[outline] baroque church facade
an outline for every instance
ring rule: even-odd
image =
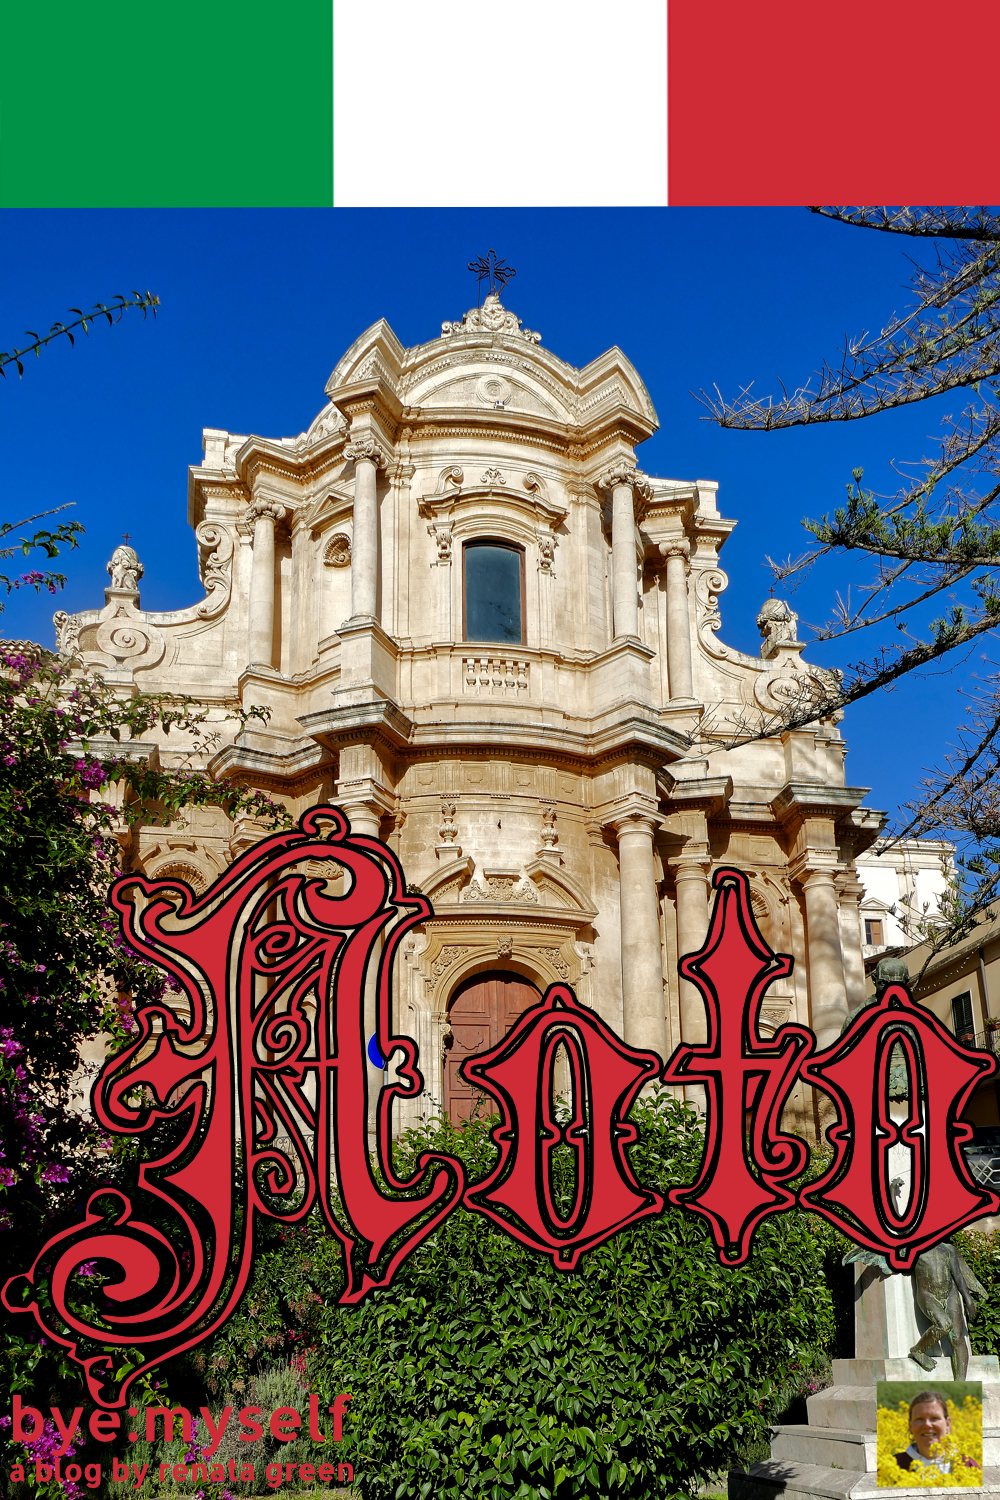
[[[640,471],[635,450],[659,425],[640,375],[617,347],[577,370],[545,349],[493,295],[429,342],[407,350],[384,320],[365,331],[339,361],[326,386],[327,404],[299,437],[274,439],[205,430],[203,463],[189,472],[188,510],[206,596],[187,609],[157,614],[140,608],[141,562],[127,546],[114,553],[104,608],[56,617],[58,641],[123,691],[190,693],[212,711],[220,735],[209,770],[262,788],[296,815],[321,799],[339,803],[356,831],[385,840],[434,909],[434,919],[405,937],[395,976],[395,1028],[418,1039],[425,1094],[400,1105],[399,1127],[438,1110],[461,1119],[475,1106],[456,1071],[463,1057],[492,1043],[550,982],[564,981],[630,1043],[668,1055],[678,1042],[705,1040],[705,1008],[676,965],[706,937],[713,870],[723,864],[747,871],[755,916],[771,948],[795,956],[794,972],[766,994],[765,1028],[796,1019],[828,1044],[866,995],[855,859],[875,841],[882,820],[845,781],[845,744],[833,720],[733,747],[734,735],[825,674],[804,662],[792,612],[773,599],[761,610],[759,657],[726,646],[720,636],[721,550],[735,523],[719,514],[715,483],[655,478]],[[205,888],[262,830],[204,808],[172,828],[139,825],[124,848],[124,868]],[[233,702],[269,710],[244,731],[227,714]]]

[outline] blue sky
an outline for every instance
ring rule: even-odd
[[[194,540],[186,524],[186,466],[200,461],[203,426],[286,437],[303,430],[324,403],[323,385],[338,358],[362,330],[384,315],[406,346],[427,340],[476,301],[466,263],[493,245],[519,272],[503,299],[556,354],[579,366],[616,343],[636,364],[658,411],[661,430],[639,450],[640,466],[650,474],[720,481],[719,509],[740,522],[722,557],[732,583],[722,598],[723,639],[753,653],[760,647],[754,619],[771,583],[763,556],[800,552],[807,540],[799,522],[841,503],[851,469],[860,465],[877,491],[896,487],[889,463],[930,454],[939,418],[963,404],[954,398],[865,421],[775,434],[723,433],[688,392],[717,384],[729,396],[751,379],[762,392],[803,381],[825,356],[833,358],[845,334],[878,327],[909,302],[907,254],[913,242],[825,222],[801,209],[489,210],[9,210],[0,215],[0,348],[10,349],[76,307],[137,288],[158,293],[163,307],[155,322],[130,312],[116,328],[98,327],[73,350],[61,340],[0,387],[2,514],[11,519],[70,502],[87,535],[62,565],[70,578],[61,600],[22,592],[9,600],[0,631],[52,644],[51,610],[101,604],[106,560],[126,530],[146,567],[141,603],[154,611],[180,607],[199,598]],[[963,662],[852,707],[844,725],[849,783],[873,787],[868,803],[895,812],[925,768],[939,761],[963,712],[962,694],[990,641]],[[871,565],[843,559],[817,571],[791,601],[806,622],[824,620],[834,589],[865,582]],[[811,649],[808,658],[835,666],[872,652],[877,642],[857,636]]]

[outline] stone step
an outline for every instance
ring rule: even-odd
[[[866,1433],[855,1430],[799,1424],[772,1426],[771,1459],[863,1473],[875,1470],[877,1441],[874,1431]]]
[[[833,1500],[848,1500],[854,1484],[860,1482],[857,1470],[844,1470],[808,1463],[798,1463],[791,1460],[770,1459],[753,1465],[746,1471],[733,1470],[729,1473],[728,1492],[729,1500],[780,1500],[811,1500],[818,1496]]]
[[[846,1470],[790,1460],[771,1459],[750,1466],[748,1471],[736,1470],[730,1472],[728,1483],[729,1500],[885,1500],[888,1491],[876,1488],[874,1473],[858,1474],[856,1470]],[[1000,1494],[1000,1468],[984,1468],[982,1487],[973,1488],[964,1486],[933,1486],[933,1493],[973,1498]],[[929,1489],[924,1488],[892,1487],[893,1497],[926,1497]]]
[[[876,1423],[877,1387],[873,1384],[835,1384],[807,1398],[806,1403],[810,1426],[862,1431],[874,1431]],[[1000,1382],[983,1382],[983,1415],[984,1429],[1000,1428]],[[933,1381],[927,1376],[928,1387],[933,1388]],[[845,1365],[848,1361],[836,1361],[835,1365]],[[969,1379],[978,1378],[970,1374]]]
[[[934,1370],[928,1373],[908,1358],[868,1358],[834,1359],[832,1363],[833,1383],[839,1385],[872,1385],[881,1380],[919,1380],[932,1384],[937,1380],[952,1380],[950,1358],[936,1357]],[[1000,1385],[1000,1359],[996,1356],[979,1356],[973,1355],[970,1359],[966,1379],[987,1384],[992,1383]]]
[[[876,1433],[799,1424],[772,1426],[771,1458],[864,1472],[874,1472],[877,1464],[877,1440]],[[1000,1428],[985,1428],[983,1435],[983,1462],[986,1467],[1000,1466]]]
[[[936,1495],[951,1494],[964,1497],[980,1497],[990,1494],[995,1496],[1000,1490],[1000,1468],[985,1467],[983,1473],[983,1483],[981,1487],[950,1486],[914,1487],[893,1486],[891,1490],[877,1488],[874,1482],[874,1475],[869,1475],[857,1482],[851,1492],[851,1500],[885,1500],[888,1495],[895,1497],[925,1497],[930,1493]]]
[[[853,1431],[857,1433],[874,1432],[876,1428],[876,1389],[874,1385],[851,1384],[847,1385],[836,1384],[808,1397],[806,1403],[810,1427]]]

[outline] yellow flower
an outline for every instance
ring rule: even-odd
[[[877,1472],[876,1483],[878,1487],[982,1487],[982,1405],[969,1395],[959,1407],[949,1399],[948,1409],[952,1431],[934,1448],[933,1457],[943,1456],[951,1463],[951,1473],[945,1474],[933,1463],[924,1464],[917,1462],[908,1470],[900,1469],[894,1454],[905,1451],[910,1443],[908,1404],[902,1401],[895,1409],[879,1405],[877,1412]]]

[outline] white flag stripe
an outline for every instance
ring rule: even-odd
[[[479,7],[467,0],[334,0],[334,203],[342,207],[413,206],[663,206],[667,196],[666,83],[666,0],[618,0],[617,6],[592,0],[502,0],[499,5]]]

